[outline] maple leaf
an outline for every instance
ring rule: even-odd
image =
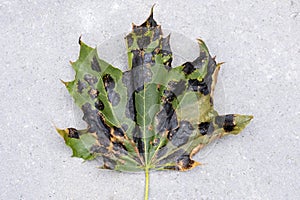
[[[102,156],[104,164],[102,168],[120,171],[145,171],[146,178],[145,191],[145,199],[148,199],[149,170],[174,170],[185,171],[201,164],[191,159],[199,150],[212,141],[225,135],[236,134],[243,130],[253,117],[251,116],[234,114],[220,115],[213,109],[213,94],[219,69],[222,63],[217,63],[211,56],[205,44],[201,39],[197,40],[200,52],[198,57],[193,61],[184,63],[177,67],[172,68],[172,53],[169,43],[170,36],[163,37],[161,27],[153,18],[153,6],[150,15],[146,21],[139,26],[133,24],[132,31],[125,38],[127,44],[128,62],[128,70],[123,72],[119,69],[114,67],[98,57],[97,49],[89,47],[79,39],[80,49],[79,59],[71,64],[76,73],[74,81],[64,83],[69,92],[83,112],[83,119],[88,125],[86,129],[80,130],[73,128],[57,129],[58,133],[63,137],[67,145],[72,148],[73,156],[89,160]]]

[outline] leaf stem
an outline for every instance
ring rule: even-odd
[[[148,200],[149,196],[149,169],[147,166],[145,169],[145,189],[144,200]]]

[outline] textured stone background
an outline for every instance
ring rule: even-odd
[[[151,172],[150,200],[171,199],[295,199],[300,198],[300,137],[300,94],[299,90],[300,62],[300,2],[296,0],[290,1],[269,0],[263,1],[244,0],[200,1],[154,1],[96,1],[59,0],[51,1],[33,0],[11,1],[0,0],[0,42],[1,46],[0,67],[0,97],[0,199],[60,199],[138,200],[143,199],[144,174],[138,173],[121,173],[97,170],[98,162],[83,163],[80,159],[70,158],[71,151],[54,130],[53,124],[61,127],[78,126],[78,112],[73,107],[72,100],[59,79],[72,80],[74,74],[68,62],[77,58],[79,47],[77,42],[79,35],[83,34],[83,40],[88,44],[94,46],[108,40],[121,33],[130,31],[131,22],[140,23],[148,16],[151,5],[156,2],[155,18],[163,27],[185,35],[192,41],[200,36],[207,44],[212,54],[217,55],[217,60],[226,62],[221,71],[219,89],[224,94],[215,99],[225,113],[234,113],[253,114],[255,118],[241,135],[224,138],[213,144],[194,158],[206,164],[186,173],[172,172]]]

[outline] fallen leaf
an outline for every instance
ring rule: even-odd
[[[172,68],[172,52],[169,42],[170,36],[164,37],[161,28],[153,18],[153,7],[150,15],[144,23],[138,26],[133,24],[132,31],[125,38],[127,46],[128,60],[128,70],[123,72],[98,57],[97,49],[89,47],[79,39],[80,49],[79,59],[71,64],[76,73],[74,81],[64,83],[75,102],[82,110],[84,114],[83,119],[88,125],[86,129],[80,130],[73,128],[57,129],[58,133],[63,137],[67,145],[73,149],[73,156],[89,160],[102,156],[104,164],[102,168],[119,171],[145,171],[146,176],[145,193],[145,199],[148,199],[149,170],[174,170],[185,171],[193,168],[200,164],[192,159],[197,152],[212,141],[223,136],[231,134],[237,134],[245,128],[253,116],[233,114],[218,115],[213,106],[213,94],[219,69],[222,63],[217,63],[211,56],[205,44],[201,39],[197,40],[199,47],[199,56],[193,61],[184,63],[176,67]]]

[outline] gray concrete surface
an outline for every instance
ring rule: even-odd
[[[36,0],[10,1],[0,0],[0,36],[1,51],[0,62],[0,97],[0,200],[20,199],[65,199],[138,200],[143,198],[144,175],[139,173],[121,173],[97,170],[98,162],[82,162],[82,160],[70,157],[71,152],[54,130],[53,123],[60,127],[78,126],[78,113],[74,110],[72,100],[59,79],[72,80],[74,73],[67,61],[77,59],[79,47],[77,42],[79,35],[83,34],[83,39],[87,44],[95,46],[121,33],[130,31],[131,22],[140,23],[147,17],[152,4],[157,3],[155,10],[156,20],[165,28],[184,35],[192,40],[199,37],[205,40],[212,54],[217,55],[217,60],[226,62],[220,73],[221,83],[218,90],[225,92],[223,98],[216,99],[226,113],[253,114],[255,118],[241,135],[224,138],[215,143],[194,158],[206,164],[186,173],[172,172],[151,172],[150,200],[169,199],[300,199],[300,193],[300,132],[300,94],[299,90],[300,62],[300,2],[296,0],[290,1],[269,0],[263,1],[244,0],[178,1],[114,1],[84,1],[70,0],[40,1]]]

